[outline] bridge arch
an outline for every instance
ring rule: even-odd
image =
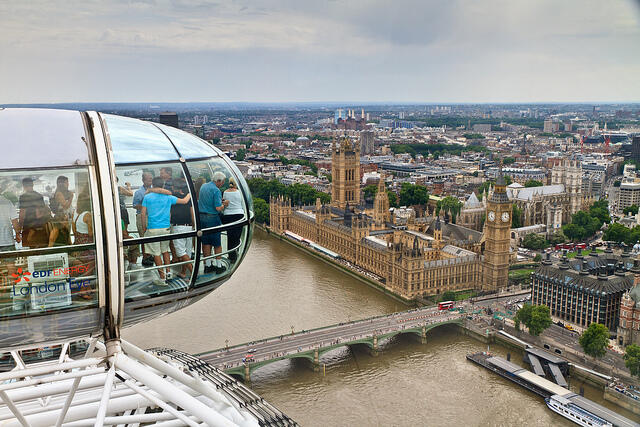
[[[378,350],[378,346],[381,341],[389,339],[399,335],[404,335],[411,334],[416,335],[424,339],[429,331],[436,328],[447,325],[462,325],[464,320],[460,317],[441,322],[433,323],[426,323],[422,325],[414,325],[408,328],[395,330],[380,334],[367,336],[351,340],[345,339],[324,346],[284,355],[272,358],[230,368],[225,370],[225,372],[235,377],[246,381],[250,379],[247,376],[264,366],[281,360],[290,359],[307,359],[313,367],[319,366],[319,359],[325,354],[335,349],[343,347],[354,347],[362,345],[367,347],[374,352]]]

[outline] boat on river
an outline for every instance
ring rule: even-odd
[[[581,426],[588,427],[598,426],[599,427],[613,427],[613,424],[582,408],[576,405],[568,399],[559,395],[553,395],[545,399],[546,404],[551,410]]]

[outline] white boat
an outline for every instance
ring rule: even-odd
[[[553,411],[579,425],[587,427],[600,426],[606,427],[608,426],[612,427],[613,425],[607,421],[579,407],[563,396],[558,395],[554,395],[545,399],[547,406]]]

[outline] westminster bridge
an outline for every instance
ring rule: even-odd
[[[285,359],[303,358],[309,360],[315,369],[320,368],[320,356],[336,348],[345,346],[366,345],[375,356],[380,342],[400,334],[414,334],[426,344],[428,331],[440,326],[450,324],[465,325],[465,314],[462,308],[449,311],[432,307],[414,309],[360,320],[347,322],[314,329],[295,332],[292,325],[291,332],[283,335],[197,354],[197,357],[228,374],[242,378],[246,382],[250,381],[250,373],[264,365]]]

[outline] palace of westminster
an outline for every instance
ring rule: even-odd
[[[510,238],[512,203],[509,199],[504,178],[500,175],[493,190],[483,204],[486,220],[481,231],[443,221],[438,217],[410,218],[401,224],[393,222],[384,183],[384,176],[380,179],[373,209],[360,209],[360,147],[346,138],[332,145],[332,201],[330,205],[322,205],[318,199],[312,207],[292,207],[290,199],[274,196],[270,201],[270,226],[273,231],[281,233],[289,231],[339,254],[344,260],[377,276],[383,287],[405,299],[440,294],[444,292],[471,289],[490,291],[506,288],[508,282],[508,270],[511,257]]]

